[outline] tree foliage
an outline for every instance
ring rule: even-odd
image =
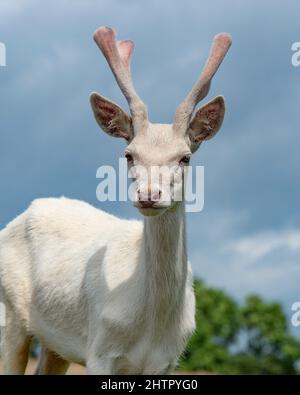
[[[240,307],[233,299],[221,290],[206,287],[202,281],[196,279],[195,284],[196,303],[197,309],[196,315],[197,329],[189,344],[180,366],[184,370],[194,371],[199,370],[217,373],[268,374],[297,374],[297,363],[300,359],[300,342],[289,334],[287,319],[279,303],[268,303],[258,296],[250,295]]]

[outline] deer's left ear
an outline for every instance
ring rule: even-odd
[[[195,151],[199,145],[202,141],[207,140],[211,138],[217,133],[221,126],[224,118],[225,110],[225,102],[223,96],[217,96],[217,97],[202,107],[197,111],[189,125],[188,134]]]

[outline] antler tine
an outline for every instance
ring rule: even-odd
[[[211,81],[218,69],[231,45],[231,36],[227,33],[220,33],[214,38],[209,57],[203,70],[198,80],[190,92],[182,103],[178,107],[175,114],[174,126],[180,129],[187,127],[197,103],[201,100],[206,97],[209,91]]]
[[[138,95],[134,87],[131,76],[130,67],[130,61],[132,53],[133,53],[134,45],[133,41],[129,40],[116,41],[116,34],[114,30],[108,27],[99,27],[94,34],[94,40],[102,52],[106,59],[114,75],[116,80],[128,103],[132,117],[134,126],[138,129],[148,120],[147,109],[145,105]]]

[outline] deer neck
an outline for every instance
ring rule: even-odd
[[[187,271],[186,234],[185,219],[185,208],[183,202],[179,202],[175,208],[167,211],[159,216],[149,217],[145,217],[144,222],[144,231],[143,240],[144,246],[145,282],[146,280],[145,288],[148,300],[156,299],[155,302],[156,310],[160,304],[164,311],[163,304],[168,310],[173,303],[178,304],[182,298],[185,287]]]

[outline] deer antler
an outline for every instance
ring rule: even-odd
[[[114,75],[116,80],[128,103],[132,117],[134,127],[136,132],[137,131],[142,128],[148,120],[147,108],[136,92],[132,80],[130,70],[130,60],[134,47],[133,41],[129,40],[117,41],[115,32],[111,28],[105,27],[99,27],[94,34],[94,39],[100,49],[105,57]]]
[[[209,57],[203,70],[198,80],[186,98],[178,107],[175,114],[174,124],[174,128],[177,129],[186,131],[194,110],[198,102],[207,96],[210,88],[210,84],[213,77],[217,71],[231,45],[231,36],[227,33],[219,33],[214,39]]]

